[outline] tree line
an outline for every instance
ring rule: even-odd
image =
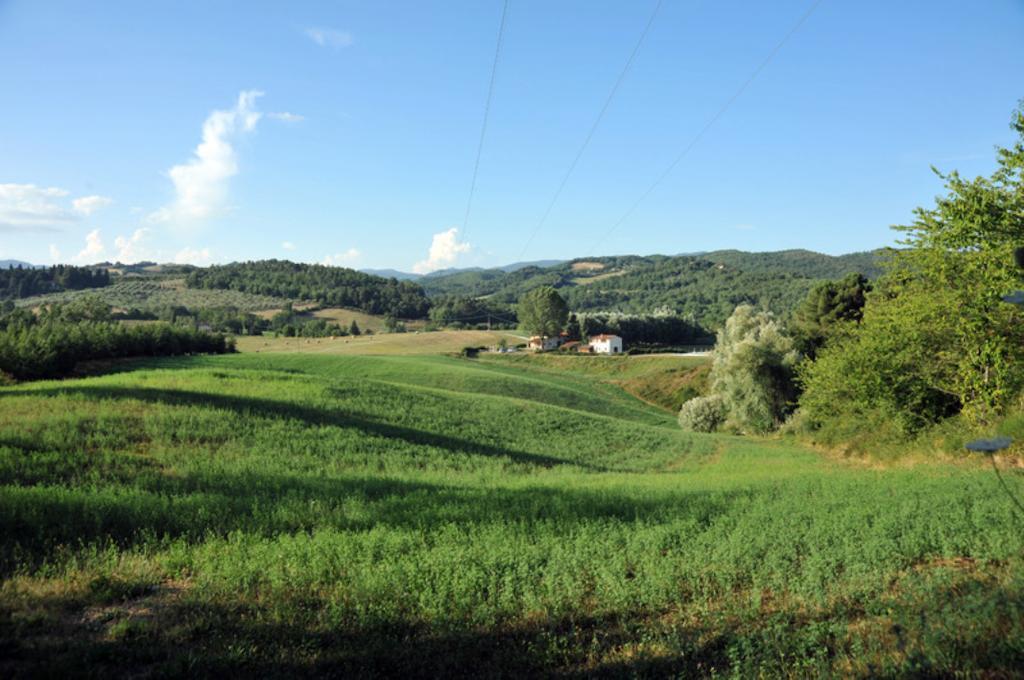
[[[234,343],[222,335],[209,333],[190,326],[161,323],[126,325],[113,320],[109,307],[93,299],[42,308],[38,314],[16,307],[8,300],[0,309],[0,374],[19,380],[58,378],[70,375],[81,361],[133,357],[150,357],[202,353],[223,353],[233,351]]]
[[[69,265],[56,265],[45,268],[25,268],[21,266],[0,269],[0,300],[11,300],[69,290],[79,290],[104,287],[110,284],[110,274],[107,269],[101,268],[80,267]]]

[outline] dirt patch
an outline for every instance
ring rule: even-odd
[[[606,265],[602,263],[593,261],[579,261],[581,262],[576,262],[571,265],[571,270],[575,272],[584,271],[599,271],[605,269]]]

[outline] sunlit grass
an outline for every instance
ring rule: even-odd
[[[521,673],[686,674],[941,674],[967,669],[1012,673],[1024,659],[1020,525],[989,472],[940,465],[875,471],[834,463],[790,444],[683,433],[668,413],[646,406],[593,374],[560,374],[549,365],[447,358],[245,354],[145,362],[136,371],[80,380],[0,388],[0,523],[4,528],[0,598],[1,668],[58,673],[78,668],[143,670],[374,674]]]

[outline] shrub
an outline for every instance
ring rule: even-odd
[[[777,429],[791,411],[796,394],[794,370],[800,356],[792,339],[770,312],[757,312],[751,305],[740,305],[734,312],[718,336],[711,375],[711,393],[721,398],[729,424],[739,431],[750,432],[767,432]]]
[[[718,429],[726,420],[726,412],[722,398],[716,394],[710,396],[693,398],[683,404],[678,415],[679,425],[685,430],[695,432],[712,432]]]

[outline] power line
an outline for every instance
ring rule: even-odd
[[[592,124],[582,144],[578,150],[573,160],[564,174],[558,187],[547,206],[541,218],[527,240],[518,259],[522,259],[534,239],[546,222],[552,210],[604,117],[612,101],[631,68],[632,64],[648,34],[662,5],[663,0],[658,0],[646,24],[601,108],[598,115]]]
[[[723,105],[715,113],[669,165],[611,227],[611,228],[594,243],[588,256],[592,255],[599,245],[630,217],[636,209],[674,170],[684,159],[710,129],[745,91],[768,65],[789,40],[803,25],[824,0],[815,0],[809,8],[769,53],[766,57]]]
[[[487,130],[495,81],[504,35],[509,4],[509,0],[504,0],[496,47],[484,109],[484,113],[472,175],[470,189],[462,223],[463,239],[465,239],[468,227],[468,221],[475,192],[482,150]]]

